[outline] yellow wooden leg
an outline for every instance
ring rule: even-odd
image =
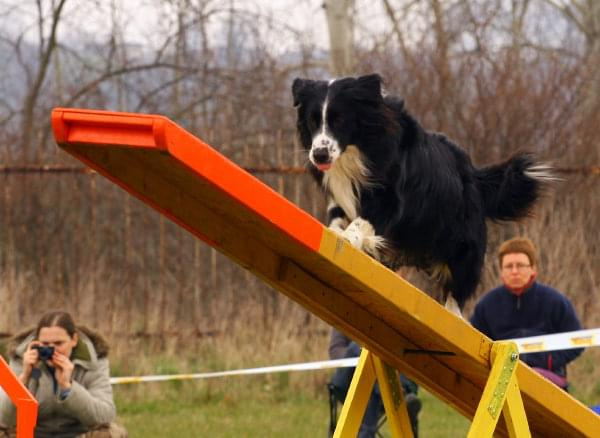
[[[357,436],[363,416],[375,382],[375,372],[369,351],[363,348],[356,368],[335,430],[334,438],[354,438]]]
[[[515,372],[518,361],[518,352],[516,344],[509,342],[495,342],[492,348],[492,365],[488,379],[468,434],[468,438],[481,438],[492,437],[501,412],[504,415],[511,437],[530,437],[529,430]]]
[[[391,432],[393,437],[413,438],[412,429],[403,393],[396,370],[376,356],[371,355],[382,397]]]
[[[362,349],[360,357],[334,433],[334,438],[356,437],[376,380],[378,381],[384,405],[385,410],[393,437],[413,438],[413,436],[408,413],[396,370],[385,363],[366,349]]]
[[[518,385],[515,372],[508,387],[506,399],[502,412],[506,423],[510,438],[530,438],[531,436],[520,391]]]

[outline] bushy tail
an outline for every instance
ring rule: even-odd
[[[476,176],[483,199],[486,216],[491,219],[498,220],[516,220],[526,216],[542,193],[545,185],[555,179],[552,174],[550,165],[536,164],[532,155],[522,153],[513,156],[503,163],[475,170]]]

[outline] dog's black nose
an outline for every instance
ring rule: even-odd
[[[319,164],[323,164],[329,162],[329,153],[327,148],[318,148],[313,150],[313,158],[315,162]]]

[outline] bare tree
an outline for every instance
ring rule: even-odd
[[[597,67],[600,60],[600,2],[592,0],[567,0],[563,1],[553,0],[542,0],[561,13],[564,18],[581,33],[585,41],[583,61],[588,65],[587,81],[587,85],[580,90],[582,97],[582,110],[588,114],[597,114],[598,108],[600,104],[600,71]],[[600,160],[600,146],[597,146],[592,152],[592,156]]]
[[[47,18],[43,6],[44,2],[41,0],[36,0],[37,22],[39,42],[38,46],[37,63],[33,68],[24,62],[21,63],[26,73],[28,84],[28,91],[23,104],[22,111],[21,134],[22,132],[21,143],[22,156],[26,160],[31,158],[32,141],[35,131],[34,121],[37,116],[35,112],[43,84],[47,76],[53,53],[57,46],[57,32],[63,10],[67,0],[59,0],[51,2],[49,22],[50,20],[50,31],[46,36],[46,22]],[[19,44],[15,47],[19,51]]]
[[[600,54],[600,3],[592,0],[567,0],[563,1],[555,0],[541,0],[556,9],[573,25],[581,32],[585,39],[585,54],[597,56]]]

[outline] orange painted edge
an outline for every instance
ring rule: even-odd
[[[33,437],[34,430],[37,420],[38,402],[14,373],[4,359],[0,355],[0,384],[8,396],[15,405],[17,414],[17,438],[26,438]]]
[[[82,162],[90,168],[95,170],[109,180],[156,210],[209,245],[218,249],[220,245],[209,238],[198,230],[191,227],[180,220],[168,210],[162,207],[151,199],[130,187],[125,183],[113,175],[107,170],[101,166],[85,157],[76,153],[72,150],[67,149],[67,152]],[[63,146],[69,143],[74,143],[73,138],[69,136],[69,123],[65,123],[62,110],[59,108],[52,111],[51,122],[55,139],[59,145]],[[79,131],[75,136],[75,138],[85,143],[91,140],[84,135],[83,138],[77,138],[83,134]],[[76,110],[76,112],[85,115],[89,113],[96,114],[96,111],[86,110]],[[70,122],[77,121],[76,117],[65,118]],[[147,138],[139,142],[142,143],[147,143]],[[104,143],[98,142],[98,146],[104,145]],[[140,131],[137,135],[143,135]],[[94,141],[99,139],[95,136]],[[93,120],[99,120],[97,117]]]
[[[61,146],[72,143],[87,144],[92,147],[113,146],[153,149],[168,153],[190,171],[196,174],[286,234],[294,240],[318,253],[323,236],[323,225],[313,217],[225,157],[214,149],[167,118],[159,115],[128,113],[97,110],[66,108],[54,108],[51,115],[52,128],[56,142]],[[134,191],[104,169],[77,154],[77,158],[98,171],[137,197],[152,205],[182,226],[169,212],[161,209],[149,199]],[[191,230],[196,235],[201,234],[196,230]]]
[[[164,141],[159,134],[155,133],[155,124],[166,118],[162,116],[119,112],[108,112],[80,109],[55,108],[51,114],[51,122],[55,139],[58,144],[73,143],[88,143],[98,145],[108,144],[129,147],[154,148],[164,150]]]
[[[266,220],[312,250],[317,252],[320,248],[323,235],[323,224],[268,186],[247,172],[206,144],[200,141],[174,123],[167,120],[165,127],[166,148],[172,155],[191,169],[203,176],[230,196],[248,208],[254,211]]]

